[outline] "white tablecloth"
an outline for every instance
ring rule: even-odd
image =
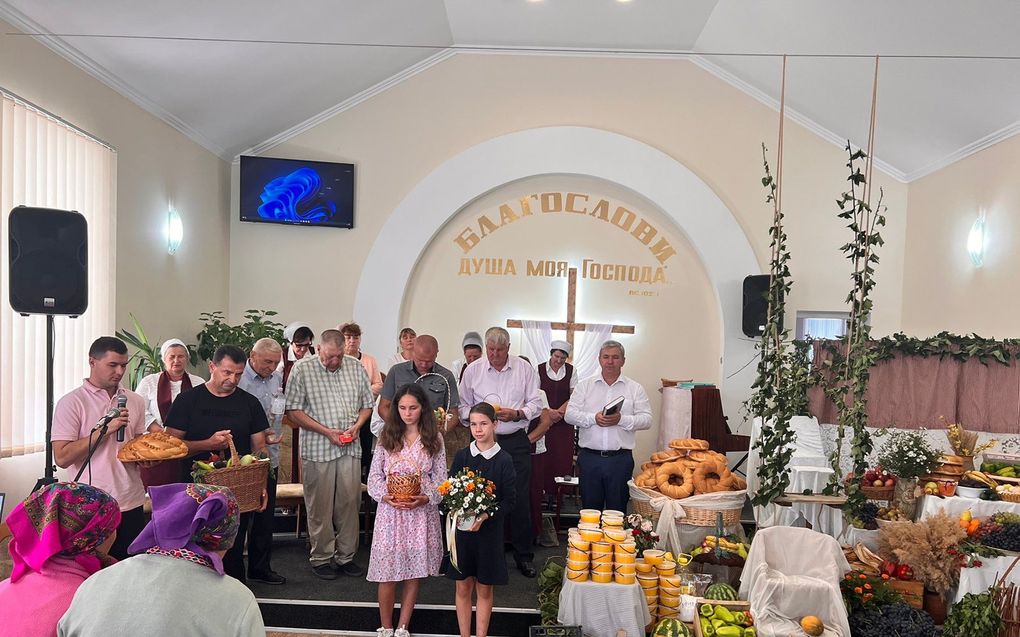
[[[639,585],[607,584],[588,582],[573,582],[565,580],[559,599],[558,623],[565,625],[580,625],[584,634],[594,637],[617,637],[617,630],[624,629],[628,637],[645,637],[645,627],[652,619],[647,607],[647,601]]]
[[[1008,512],[1020,514],[1020,504],[1001,501],[991,501],[955,496],[943,498],[935,496],[923,496],[920,503],[918,519],[924,519],[933,515],[941,509],[954,518],[958,518],[965,510],[970,509],[973,517],[987,517],[998,512]]]
[[[660,389],[662,395],[658,444],[658,449],[667,449],[669,441],[678,438],[690,438],[692,428],[691,424],[692,412],[692,392],[691,388],[667,387]]]
[[[1016,556],[1005,556],[993,558],[981,558],[982,567],[961,568],[960,582],[950,602],[955,603],[963,598],[966,593],[982,593],[995,583],[1009,567]],[[1010,574],[1007,581],[1020,586],[1020,563]]]

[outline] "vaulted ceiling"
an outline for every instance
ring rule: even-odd
[[[686,58],[766,103],[775,104],[779,94],[780,55],[789,54],[786,101],[792,117],[833,141],[866,141],[874,55],[881,54],[877,156],[886,170],[904,181],[917,178],[1020,131],[1020,2],[1001,0],[967,3],[950,0],[860,0],[853,2],[826,0],[469,0],[303,0],[283,3],[264,0],[129,2],[121,0],[0,0],[0,17],[50,47],[227,160],[253,147],[263,151],[302,123],[355,102],[458,50],[570,51],[578,55],[693,55]]]

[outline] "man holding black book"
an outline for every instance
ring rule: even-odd
[[[602,344],[599,354],[600,374],[578,382],[571,396],[564,418],[578,428],[578,454],[579,486],[583,507],[600,510],[611,509],[626,512],[629,496],[627,482],[632,478],[634,468],[633,451],[636,431],[649,429],[653,422],[647,393],[639,383],[621,374],[626,359],[624,346],[617,341],[609,340]]]

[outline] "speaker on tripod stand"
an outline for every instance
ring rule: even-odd
[[[24,316],[39,314],[47,316],[47,368],[46,443],[44,476],[37,481],[35,489],[56,481],[51,438],[54,403],[53,387],[54,335],[54,315],[64,315],[75,318],[84,313],[88,305],[88,248],[86,219],[79,212],[44,208],[19,206],[10,211],[8,228],[9,242],[9,300],[13,310]]]

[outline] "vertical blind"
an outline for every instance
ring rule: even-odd
[[[78,318],[55,317],[54,400],[79,385],[88,374],[87,350],[92,341],[100,335],[112,335],[114,329],[116,152],[63,122],[0,91],[0,213],[2,217],[0,249],[0,456],[20,455],[41,450],[45,447],[46,411],[46,317],[41,315],[23,317],[12,310],[9,301],[9,271],[8,218],[10,210],[19,205],[75,210],[84,215],[88,224],[88,310]]]

